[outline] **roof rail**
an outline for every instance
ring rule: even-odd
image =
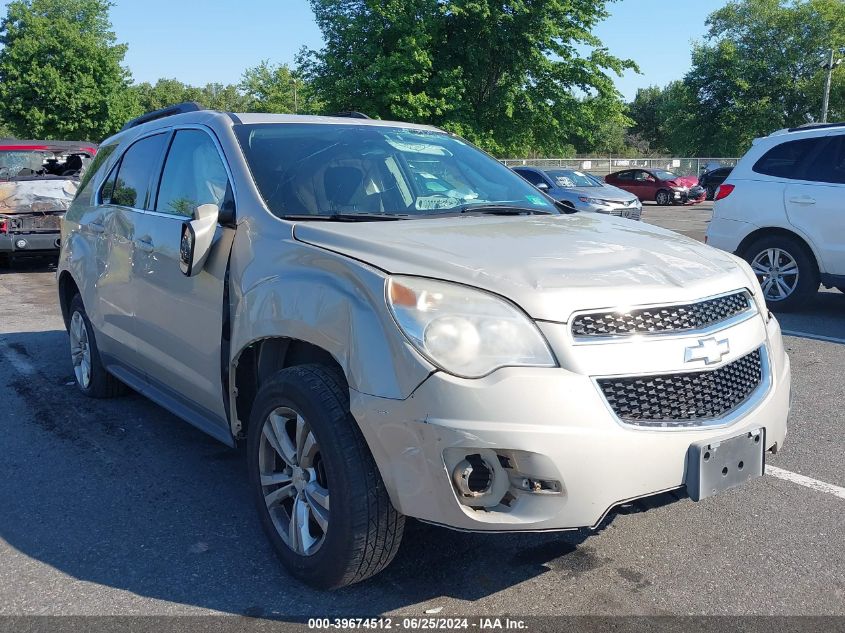
[[[170,106],[144,114],[127,122],[120,130],[123,131],[139,126],[145,123],[178,114],[200,111],[206,109],[198,103],[191,101]]]
[[[815,129],[820,129],[836,127],[841,127],[845,126],[845,122],[837,122],[833,123],[809,123],[787,129],[790,132],[803,131]]]
[[[363,119],[372,119],[368,115],[355,111],[343,111],[345,112],[334,113],[327,116],[334,117],[341,117]]]

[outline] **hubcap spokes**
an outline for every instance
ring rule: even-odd
[[[765,298],[774,301],[784,300],[794,292],[798,284],[799,278],[799,271],[797,262],[788,252],[778,248],[769,248],[758,254],[752,261],[751,266],[761,285]]]
[[[74,312],[71,319],[70,328],[70,345],[72,361],[75,375],[78,384],[84,388],[89,387],[91,376],[91,353],[87,330],[82,315],[78,312]]]
[[[278,533],[284,542],[295,552],[301,555],[313,555],[324,542],[329,523],[330,496],[319,447],[310,426],[300,414],[287,407],[279,407],[272,412],[265,421],[259,447],[259,472],[265,503]]]

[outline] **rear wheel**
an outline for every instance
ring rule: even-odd
[[[658,206],[666,206],[670,204],[671,198],[669,192],[665,190],[661,190],[656,193],[655,200]]]
[[[80,295],[76,294],[73,298],[70,305],[69,332],[71,357],[77,386],[85,395],[95,398],[112,398],[125,394],[127,387],[116,378],[107,372],[101,361],[95,338],[93,329],[87,315]]]
[[[341,376],[321,365],[303,365],[280,370],[261,387],[255,401],[248,431],[247,447],[250,482],[262,525],[284,566],[298,579],[321,589],[333,589],[364,580],[384,569],[398,551],[405,519],[393,508],[373,458],[349,410],[348,387]]]
[[[744,256],[751,266],[761,285],[764,297],[771,309],[778,311],[789,311],[797,309],[816,294],[820,283],[818,269],[812,254],[797,240],[788,236],[774,235],[760,238],[750,245]]]

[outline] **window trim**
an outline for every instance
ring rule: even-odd
[[[183,124],[167,128],[171,134],[159,166],[155,190],[155,198],[152,205],[153,209],[143,211],[147,214],[155,217],[174,218],[184,221],[193,219],[183,215],[156,210],[164,169],[177,133],[184,130],[197,130],[205,133],[210,138],[216,149],[227,175],[228,183],[235,205],[234,213],[235,223],[237,223],[237,187],[227,159],[217,136],[212,129],[204,125],[198,124]]]

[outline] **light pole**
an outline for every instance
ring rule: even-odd
[[[822,115],[821,122],[826,124],[828,114],[829,100],[832,78],[833,69],[845,61],[843,58],[835,59],[835,49],[831,49],[829,59],[822,67],[827,70],[826,77],[825,88],[823,98]]]

